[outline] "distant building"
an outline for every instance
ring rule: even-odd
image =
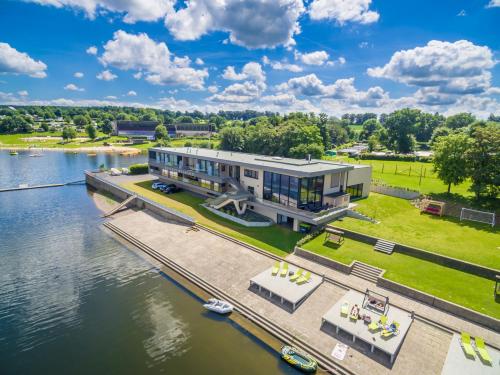
[[[155,140],[155,129],[159,123],[158,121],[138,121],[118,120],[113,123],[113,135],[123,136],[131,138],[137,137],[142,138],[146,137],[149,140]]]
[[[188,137],[195,136],[208,136],[212,133],[216,131],[214,124],[204,124],[182,123],[177,124],[172,124],[166,125],[169,136],[173,138],[184,136]]]

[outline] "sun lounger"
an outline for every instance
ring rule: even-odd
[[[485,343],[483,339],[479,337],[475,337],[475,346],[480,358],[485,362],[489,364],[493,363],[491,357],[486,349]]]
[[[272,270],[272,275],[275,276],[277,275],[280,269],[280,263],[278,260],[273,267]]]
[[[297,280],[297,284],[300,284],[298,285],[308,282],[311,276],[311,274],[308,270],[308,272],[306,272],[304,276],[302,276]]]
[[[381,337],[385,337],[386,338],[390,337],[399,333],[399,328],[400,324],[398,322],[394,321],[388,327],[383,329],[381,333]]]
[[[471,344],[471,339],[469,334],[465,332],[462,332],[461,335],[461,345],[466,355],[471,357],[475,357],[474,350]]]
[[[288,263],[284,263],[283,269],[281,269],[280,275],[281,277],[285,277],[287,275],[288,271]]]
[[[298,269],[298,270],[294,275],[290,277],[290,281],[293,282],[300,278],[301,277],[303,272],[304,272],[303,269]]]
[[[351,309],[351,310],[349,314],[349,318],[353,320],[357,321],[359,317],[359,314],[360,310],[358,305],[356,303]]]
[[[344,302],[341,306],[341,315],[343,316],[347,316],[348,314],[349,304],[348,302]]]
[[[383,327],[387,322],[388,317],[384,315],[383,314],[377,322],[374,321],[368,325],[368,329],[371,331],[377,331]]]

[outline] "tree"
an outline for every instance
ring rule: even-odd
[[[245,151],[245,138],[244,129],[240,127],[225,127],[220,133],[220,140],[221,138],[220,147],[222,150],[233,151]]]
[[[62,131],[62,136],[63,140],[67,141],[72,139],[76,138],[77,134],[76,129],[72,126],[65,126]]]
[[[368,148],[369,152],[373,152],[378,146],[379,144],[379,140],[376,134],[372,134],[368,139]]]
[[[41,129],[45,132],[49,131],[49,123],[47,122],[42,122],[40,126]]]
[[[450,135],[452,132],[449,128],[442,126],[435,128],[432,135],[432,136],[430,140],[430,143],[433,144],[438,140],[438,138]]]
[[[500,190],[500,125],[496,123],[489,123],[484,127],[479,127],[475,129],[472,140],[472,144],[467,153],[467,160],[472,182],[470,190],[474,192],[477,199],[484,195],[494,198],[499,194]]]
[[[78,115],[73,118],[73,123],[74,121],[75,126],[80,127],[84,127],[91,123],[88,117],[82,115]]]
[[[306,158],[309,154],[313,158],[319,159],[323,156],[324,152],[324,146],[321,144],[302,144],[292,147],[289,151],[289,156],[295,158]]]
[[[416,144],[414,135],[415,131],[415,125],[418,121],[421,113],[421,110],[406,108],[391,113],[385,120],[385,124],[384,125],[387,130],[387,146],[398,153],[408,153],[414,150]]]
[[[194,123],[194,121],[192,117],[188,116],[180,116],[174,121],[177,123]]]
[[[468,177],[467,160],[467,153],[470,147],[470,138],[464,134],[453,134],[443,137],[439,137],[433,145],[434,156],[433,160],[434,166],[434,170],[437,172],[438,178],[448,185],[448,194],[450,193],[451,185],[457,185],[465,181]]]
[[[91,124],[88,124],[85,128],[87,134],[90,139],[93,140],[97,137],[97,131],[95,127]]]
[[[363,123],[363,127],[362,130],[360,134],[360,139],[366,140],[370,138],[373,135],[378,132],[382,129],[382,125],[378,122],[376,118],[370,118]]]
[[[474,116],[472,114],[468,113],[458,113],[458,114],[448,117],[445,122],[445,126],[446,126],[451,129],[457,129],[461,128],[466,127],[472,123],[476,120]]]
[[[415,136],[417,141],[422,142],[429,142],[433,134],[434,130],[443,124],[445,120],[443,116],[437,113],[433,114],[425,113],[421,113],[419,117],[418,121],[415,125]]]
[[[113,132],[113,128],[112,121],[108,120],[105,120],[101,127],[102,132],[108,135],[109,135]]]
[[[155,129],[155,139],[161,141],[165,141],[169,137],[168,135],[167,128],[163,125],[157,125]]]

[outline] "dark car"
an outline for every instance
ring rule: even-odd
[[[175,193],[181,190],[174,184],[169,184],[159,189],[161,190],[161,191],[167,194]]]

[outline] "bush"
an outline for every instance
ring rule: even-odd
[[[313,232],[309,234],[308,234],[299,240],[296,244],[297,247],[299,247],[310,241],[315,238],[324,233],[324,228],[325,227],[321,226]]]
[[[208,141],[204,141],[200,143],[199,146],[201,148],[210,148],[211,144]]]
[[[184,147],[192,147],[193,145],[191,141],[187,141],[184,143]]]
[[[380,155],[365,153],[367,154],[362,154],[358,156],[359,159],[364,160],[377,160],[396,161],[400,161],[413,162],[417,161],[422,162],[431,162],[433,158],[429,157],[403,154]]]
[[[146,174],[149,172],[149,168],[148,164],[144,163],[146,164],[134,164],[129,167],[130,174],[133,175]]]

